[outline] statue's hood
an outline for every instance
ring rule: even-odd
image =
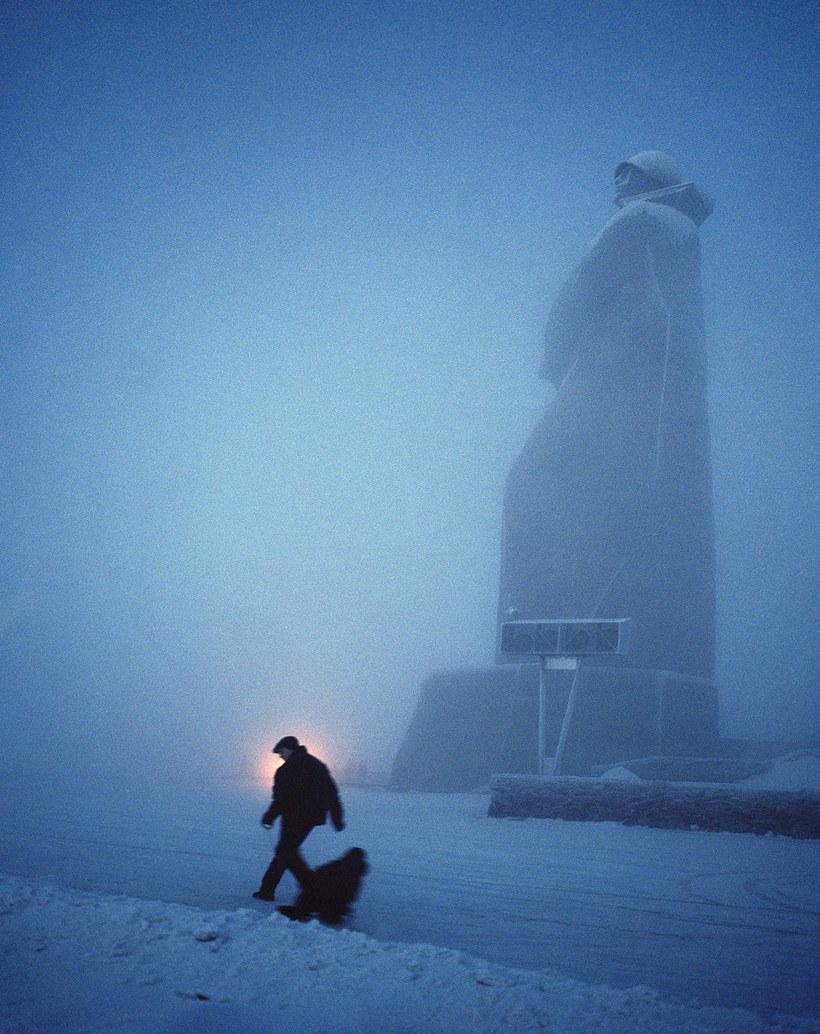
[[[693,182],[682,183],[641,194],[631,196],[624,198],[616,199],[616,204],[620,209],[636,201],[646,201],[666,205],[676,209],[691,219],[697,226],[701,225],[714,209],[714,201]]]

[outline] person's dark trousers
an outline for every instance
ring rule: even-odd
[[[285,871],[289,869],[301,887],[305,887],[309,880],[312,872],[302,856],[299,849],[313,828],[313,825],[287,824],[283,822],[273,860],[263,876],[259,893],[265,897],[273,898],[279,882]]]

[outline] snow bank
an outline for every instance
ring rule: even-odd
[[[797,790],[810,788],[820,792],[820,757],[810,752],[796,752],[773,760],[764,772],[751,776],[743,781],[743,785],[757,787],[789,788]]]
[[[626,771],[640,779],[670,782],[689,782],[734,783],[768,772],[772,762],[737,758],[670,757],[653,756],[622,762],[616,767],[618,771]],[[613,768],[606,766],[594,766],[590,775],[612,778]]]
[[[3,954],[3,990],[0,1002],[0,1026],[8,1034],[61,1030],[61,1034],[96,1034],[111,1031],[139,1034],[255,1034],[281,1028],[300,1034],[401,1034],[464,1031],[486,1034],[550,1031],[554,1034],[764,1034],[815,1034],[820,1028],[807,1019],[765,1020],[745,1010],[694,1007],[675,1003],[644,987],[622,991],[580,984],[547,971],[536,973],[503,968],[455,951],[428,946],[379,943],[360,933],[289,922],[275,912],[269,915],[247,910],[206,912],[184,906],[70,892],[50,885],[0,876],[0,942]]]
[[[611,821],[657,828],[695,829],[763,834],[771,833],[801,839],[820,838],[820,793],[813,790],[794,790],[734,784],[648,782],[623,779],[594,779],[578,777],[539,778],[534,776],[498,775],[491,780],[491,798],[488,813],[491,817],[531,817],[586,821]]]

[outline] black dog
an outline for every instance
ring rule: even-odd
[[[278,911],[289,918],[304,921],[315,915],[324,923],[339,924],[350,914],[352,905],[358,896],[362,879],[368,870],[365,851],[357,847],[349,850],[341,857],[314,870],[308,883],[303,887],[295,904],[291,906],[279,906]]]

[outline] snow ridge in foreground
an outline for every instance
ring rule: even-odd
[[[205,912],[186,906],[75,892],[11,877],[0,877],[0,941],[3,953],[4,990],[0,999],[0,1027],[11,1034],[24,1034],[55,1029],[67,1034],[113,1031],[137,1034],[195,1031],[199,1034],[255,1034],[284,1027],[296,1034],[392,1034],[472,1032],[483,1034],[530,1032],[618,1034],[808,1034],[820,1030],[813,1022],[785,1017],[768,1021],[748,1011],[680,1005],[643,986],[623,991],[575,982],[548,970],[537,973],[506,968],[455,951],[428,946],[380,943],[356,931],[293,923],[278,914],[246,910]]]

